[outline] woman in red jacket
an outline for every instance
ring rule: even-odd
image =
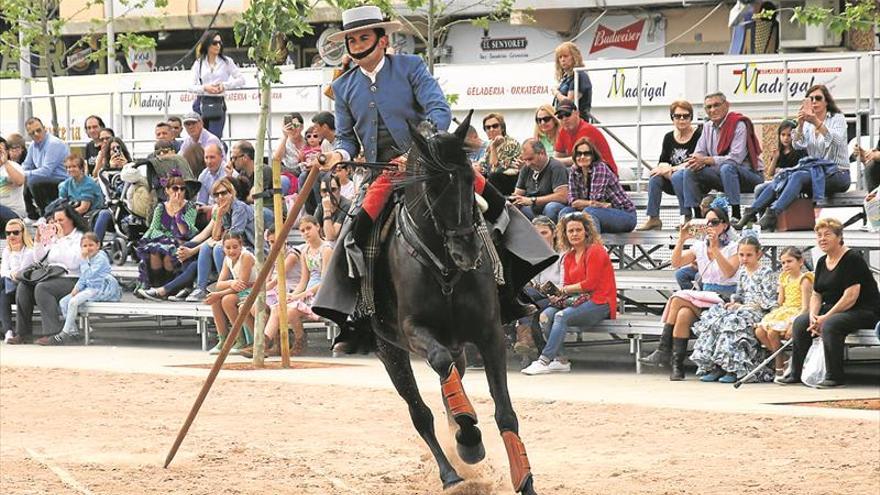
[[[606,319],[614,319],[616,315],[616,281],[611,261],[602,243],[601,238],[590,216],[582,212],[573,212],[562,217],[557,227],[557,236],[560,252],[564,252],[563,259],[563,283],[558,296],[551,296],[551,305],[544,310],[540,318],[542,329],[548,341],[537,360],[521,371],[525,374],[531,375],[570,371],[570,363],[558,360],[568,326],[573,326],[587,329]]]

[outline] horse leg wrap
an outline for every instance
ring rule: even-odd
[[[501,433],[509,461],[512,482],[515,492],[521,492],[526,483],[531,476],[530,466],[525,448],[518,434],[511,431],[505,431]]]
[[[477,415],[471,403],[463,390],[459,373],[454,364],[450,366],[450,371],[448,376],[441,384],[441,391],[446,404],[454,418],[464,415],[472,419],[475,425],[477,422]]]

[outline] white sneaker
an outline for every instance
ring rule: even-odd
[[[5,334],[4,343],[8,344],[9,342],[14,336],[15,335],[13,331],[11,330],[7,330]]]
[[[564,362],[566,363],[561,362],[557,359],[552,360],[547,367],[551,373],[567,373],[571,371],[571,366],[570,362]]]
[[[550,368],[549,364],[545,364],[540,358],[533,362],[527,367],[521,370],[522,373],[528,375],[548,374],[552,372]]]

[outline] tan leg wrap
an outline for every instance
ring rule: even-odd
[[[449,375],[441,384],[441,390],[444,400],[448,407],[454,418],[462,415],[466,415],[473,419],[475,424],[477,421],[477,416],[473,407],[463,389],[460,376],[455,365],[452,364]]]
[[[518,434],[511,431],[506,431],[501,433],[508,457],[509,461],[512,482],[515,492],[520,492],[531,475],[530,466],[525,448]]]

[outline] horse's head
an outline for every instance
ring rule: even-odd
[[[415,172],[424,174],[424,202],[428,215],[433,221],[435,228],[442,238],[446,251],[457,268],[467,271],[477,268],[481,250],[475,229],[474,171],[464,150],[464,142],[470,123],[472,111],[453,133],[440,132],[426,137],[412,129],[414,145],[407,162],[414,165]]]

